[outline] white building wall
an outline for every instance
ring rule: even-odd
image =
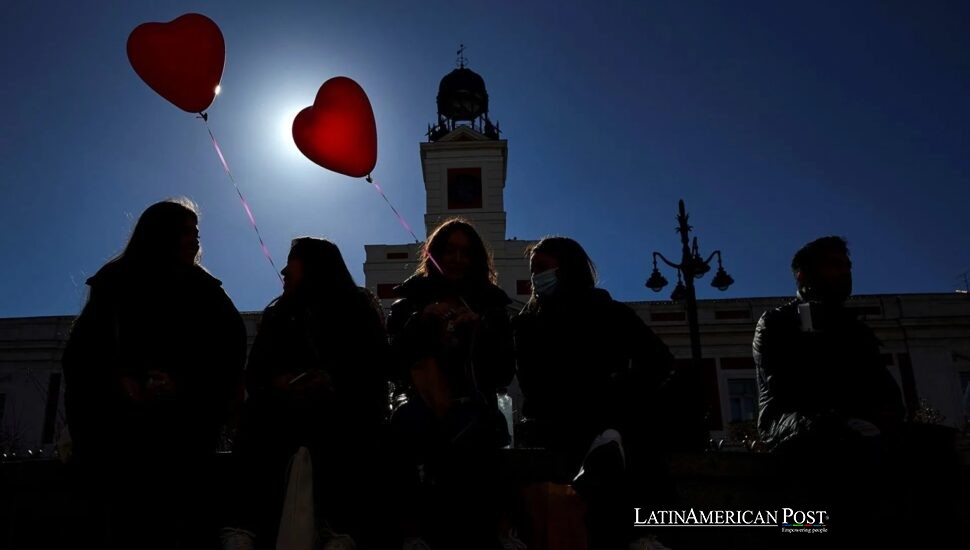
[[[17,319],[0,319],[0,394],[4,394],[2,416],[0,420],[0,447],[9,447],[13,449],[44,449],[48,452],[52,451],[64,425],[63,400],[63,380],[60,361],[73,318],[64,316]],[[60,377],[59,390],[56,396],[57,406],[51,419],[53,428],[48,441],[44,439],[44,426],[52,373]]]
[[[960,385],[960,373],[970,373],[970,297],[964,294],[904,294],[900,295],[865,295],[852,297],[848,305],[879,310],[863,317],[881,342],[888,369],[901,389],[906,391],[900,365],[909,357],[918,397],[943,414],[947,425],[960,428],[964,425],[963,396]],[[730,421],[728,379],[754,375],[754,369],[723,369],[724,358],[751,359],[751,345],[755,324],[765,310],[789,302],[791,298],[726,299],[698,301],[698,309],[703,358],[718,358],[716,373],[723,425]],[[671,302],[634,302],[629,304],[669,346],[674,356],[680,359],[690,359],[690,346],[686,320],[658,320],[654,316],[683,312],[683,305]],[[737,311],[750,310],[750,319],[716,319],[717,311]]]

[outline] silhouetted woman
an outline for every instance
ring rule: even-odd
[[[638,477],[663,478],[659,464],[649,465],[663,449],[663,439],[655,427],[664,411],[657,408],[661,387],[671,371],[673,359],[667,348],[631,308],[612,299],[607,291],[595,287],[597,271],[584,249],[576,241],[563,237],[546,237],[529,252],[533,294],[514,322],[519,383],[525,400],[524,409],[534,444],[559,452],[573,472],[585,471],[573,484],[590,505],[590,548],[627,548],[632,507],[623,491]],[[644,499],[635,506],[649,506]],[[652,487],[655,493],[666,488]]]
[[[375,486],[382,471],[376,464],[380,434],[388,412],[386,366],[388,346],[380,308],[371,293],[356,286],[336,245],[324,239],[304,237],[293,240],[284,275],[284,292],[266,308],[250,355],[246,373],[248,398],[236,447],[243,472],[238,484],[245,495],[236,526],[255,534],[257,548],[275,548],[286,487],[287,466],[300,446],[309,449],[313,465],[316,523],[324,548],[343,548],[348,533],[360,548],[372,547],[381,530],[365,530],[365,521],[381,523],[380,499]]]
[[[411,482],[404,491],[409,524],[410,534],[424,537],[433,549],[491,547],[496,541],[495,505],[498,450],[510,441],[507,427],[496,406],[496,390],[509,384],[514,374],[514,353],[507,295],[494,284],[495,275],[489,253],[475,229],[465,221],[454,219],[442,223],[428,238],[417,273],[395,289],[402,298],[392,306],[388,324],[399,384],[409,387],[409,400],[392,416],[392,428],[405,459],[402,476]]]
[[[88,280],[90,297],[72,329],[63,358],[67,418],[73,444],[72,462],[87,474],[91,492],[106,499],[111,547],[124,548],[185,548],[210,545],[216,541],[214,526],[207,524],[212,487],[211,466],[220,430],[224,426],[230,401],[239,386],[246,350],[246,336],[242,319],[218,281],[199,264],[200,251],[197,207],[187,199],[172,199],[153,204],[140,216],[125,250]]]

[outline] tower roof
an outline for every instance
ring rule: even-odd
[[[484,80],[480,75],[463,66],[452,71],[440,80],[437,98],[438,115],[457,121],[470,121],[488,113],[488,96]]]

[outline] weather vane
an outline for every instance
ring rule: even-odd
[[[466,65],[467,60],[464,55],[465,47],[462,43],[457,52],[458,58],[457,62],[460,68],[465,68],[465,63]]]

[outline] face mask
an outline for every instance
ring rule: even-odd
[[[556,272],[556,268],[532,275],[532,285],[535,292],[538,297],[548,297],[554,292],[558,285],[558,278]]]

